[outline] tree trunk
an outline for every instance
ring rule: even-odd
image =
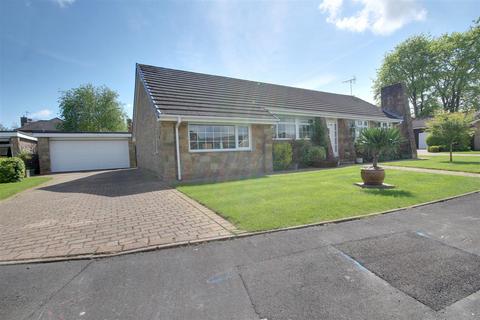
[[[372,164],[374,168],[377,168],[378,166],[378,157],[377,155],[373,155],[373,162]]]
[[[453,143],[451,143],[450,146],[450,162],[454,161],[453,160],[452,157],[453,147]]]

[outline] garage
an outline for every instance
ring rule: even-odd
[[[131,167],[130,156],[130,133],[52,133],[48,134],[38,134],[40,141],[44,139],[44,143],[39,143],[40,159],[46,153],[41,146],[48,144],[49,164],[49,170],[44,170],[44,172],[65,172],[95,170],[127,168]]]
[[[427,145],[426,140],[427,136],[427,132],[419,132],[418,137],[418,149],[427,149],[428,146]]]

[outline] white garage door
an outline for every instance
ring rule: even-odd
[[[427,142],[426,144],[427,133],[425,132],[420,132],[419,135],[418,140],[419,138],[419,149],[427,149]]]
[[[129,168],[129,159],[128,140],[54,140],[50,139],[50,150],[51,172],[58,172],[106,169],[125,168]]]

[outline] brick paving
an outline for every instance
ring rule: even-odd
[[[161,182],[155,177],[136,169],[82,173],[73,173],[53,175],[54,179],[50,183],[22,193],[12,198],[0,202],[0,262],[19,260],[46,259],[69,256],[116,253],[124,251],[170,244],[230,236],[236,232],[234,226],[207,208]]]

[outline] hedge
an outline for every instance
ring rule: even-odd
[[[15,157],[10,158],[0,158],[0,183],[4,183],[17,182],[21,181],[25,176],[25,165],[21,158]]]

